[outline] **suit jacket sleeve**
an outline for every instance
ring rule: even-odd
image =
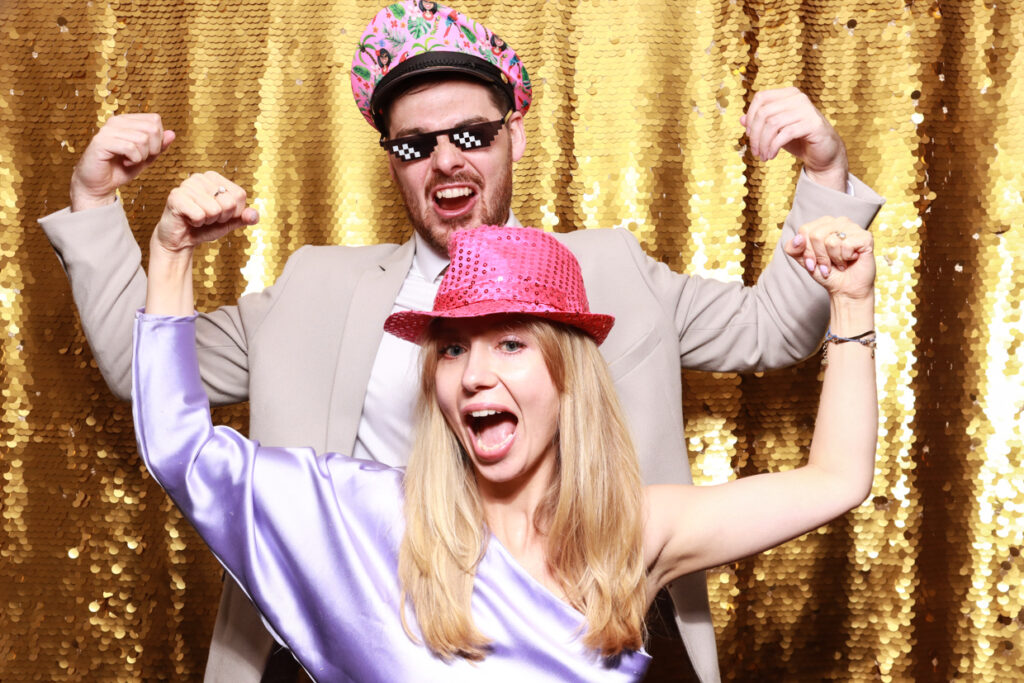
[[[803,267],[785,254],[782,245],[794,237],[799,226],[824,215],[846,216],[863,227],[868,227],[884,200],[853,177],[854,195],[848,195],[817,185],[801,174],[793,206],[785,222],[771,261],[753,286],[745,287],[741,282],[725,282],[675,273],[664,264],[649,257],[631,235],[624,235],[637,266],[643,273],[648,285],[674,323],[678,338],[681,365],[686,368],[713,371],[754,371],[787,366],[806,358],[817,350],[829,322],[829,302],[824,289],[813,280]]]
[[[130,400],[132,344],[132,329],[135,312],[145,304],[146,276],[141,264],[141,251],[131,231],[122,204],[118,201],[111,205],[74,213],[65,208],[39,220],[54,248],[68,277],[86,336],[102,375],[114,394],[124,400]],[[248,339],[273,304],[276,290],[272,287],[260,293],[243,297],[238,306],[226,306],[198,317],[196,336],[203,382],[211,401],[217,405],[248,400]]]

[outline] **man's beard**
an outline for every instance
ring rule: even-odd
[[[476,200],[483,211],[479,219],[475,218],[477,210],[452,220],[439,219],[432,211],[433,202],[432,191],[425,209],[426,215],[414,215],[410,208],[415,197],[410,197],[405,187],[399,184],[399,188],[403,198],[403,203],[408,219],[416,231],[440,254],[447,254],[448,238],[451,232],[458,229],[478,227],[480,225],[504,225],[509,218],[512,195],[512,166],[511,161],[499,176],[485,186],[475,174],[460,173],[442,180],[446,182],[472,181],[479,188],[497,188],[492,202],[485,202],[483,194],[478,194]],[[428,225],[428,218],[437,222],[433,225]]]

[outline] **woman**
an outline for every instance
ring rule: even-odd
[[[307,449],[264,448],[227,428],[212,426],[195,359],[189,244],[176,254],[151,248],[148,306],[135,323],[134,401],[137,436],[146,464],[261,611],[271,629],[317,680],[478,680],[485,675],[504,680],[635,680],[644,673],[643,617],[658,589],[683,574],[742,558],[806,532],[858,505],[871,490],[877,421],[873,351],[873,263],[870,234],[835,232],[828,241],[835,268],[814,275],[831,293],[833,327],[819,413],[807,465],[794,471],[757,475],[715,487],[641,486],[634,452],[598,346],[613,325],[611,317],[589,312],[576,259],[553,238],[535,229],[485,227],[451,234],[451,262],[431,311],[396,313],[387,320],[386,331],[423,344],[419,421],[407,473],[334,454],[319,456]],[[197,227],[196,240],[220,236],[210,223]],[[188,192],[204,192],[199,181]]]

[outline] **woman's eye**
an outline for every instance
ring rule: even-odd
[[[499,348],[503,351],[509,353],[513,353],[524,348],[524,344],[517,340],[504,340],[499,344]]]
[[[453,358],[462,354],[464,350],[461,346],[454,344],[447,345],[440,346],[440,355],[449,358]]]

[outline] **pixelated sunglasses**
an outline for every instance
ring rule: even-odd
[[[404,162],[408,162],[428,158],[436,147],[439,136],[446,136],[455,146],[464,151],[486,148],[491,144],[509,117],[510,112],[500,120],[462,125],[448,129],[401,137],[389,140],[381,139],[380,146],[395,158]]]

